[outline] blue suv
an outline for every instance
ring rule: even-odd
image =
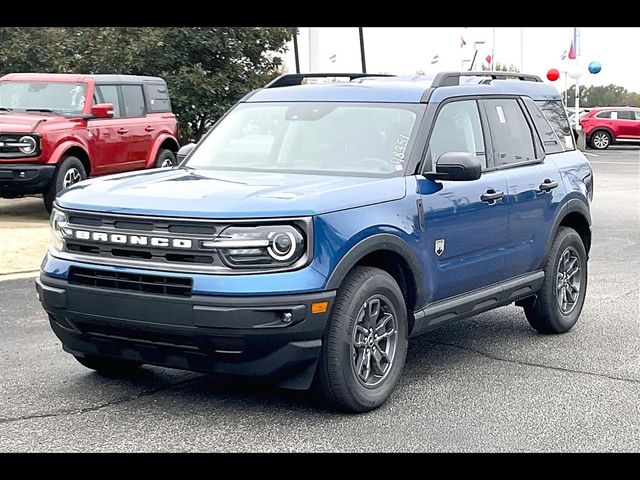
[[[521,306],[532,328],[546,334],[567,332],[577,321],[585,299],[591,232],[592,168],[582,153],[576,149],[561,99],[556,89],[532,75],[494,72],[444,72],[434,76],[403,77],[357,74],[288,74],[247,95],[219,121],[177,167],[90,179],[70,187],[58,197],[51,218],[52,242],[37,283],[38,296],[64,349],[86,367],[111,375],[147,364],[221,374],[267,377],[288,388],[313,390],[335,408],[359,413],[378,407],[391,395],[404,367],[408,339],[450,322],[512,303]]]

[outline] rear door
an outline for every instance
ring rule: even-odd
[[[481,121],[481,116],[477,99],[460,99],[442,104],[437,111],[424,164],[423,171],[435,171],[435,163],[442,154],[449,152],[469,152],[478,157],[486,167],[479,180],[471,181],[433,181],[422,178],[418,180],[424,212],[424,257],[428,266],[425,272],[429,295],[428,302],[440,300],[499,282],[504,279],[504,247],[507,240],[508,213],[506,199],[506,182],[504,172],[499,170],[487,171],[487,150],[491,148]],[[496,197],[491,200],[488,195]]]
[[[536,270],[540,264],[560,201],[566,193],[552,154],[545,155],[545,147],[549,153],[559,153],[564,151],[568,143],[561,140],[533,101],[510,97],[486,99],[482,101],[485,108],[493,146],[493,163],[495,169],[504,173],[506,177],[507,189],[505,201],[508,206],[508,240],[505,246],[505,278],[513,277]],[[529,111],[534,112],[536,120],[541,126],[543,137],[539,136]]]
[[[144,168],[151,148],[153,139],[152,134],[152,129],[149,128],[144,94],[142,85],[121,85],[124,115],[123,123],[121,127],[118,131],[122,139],[127,144],[127,160],[122,166],[121,171],[134,170]]]
[[[94,168],[92,175],[97,175],[113,173],[119,171],[120,166],[126,163],[128,154],[128,146],[122,141],[122,136],[119,132],[123,121],[119,87],[115,85],[96,85],[93,101],[94,104],[103,103],[113,103],[114,113],[113,118],[96,118],[88,120],[89,152],[93,162]]]
[[[617,141],[632,140],[636,141],[640,140],[640,118],[637,117],[640,111],[636,112],[632,110],[620,110],[616,112],[617,114],[616,128],[618,132],[617,137]]]
[[[144,89],[147,111],[147,122],[146,130],[151,133],[154,140],[162,133],[169,134],[173,136],[177,136],[175,115],[172,112],[167,85],[160,82],[145,84]]]

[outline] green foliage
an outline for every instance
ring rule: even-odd
[[[634,92],[630,92],[625,88],[618,85],[610,84],[606,86],[592,86],[584,88],[582,86],[579,91],[579,101],[580,107],[587,107],[624,106],[640,106],[640,94]],[[568,97],[567,106],[575,107],[575,84],[567,90]]]
[[[286,44],[292,37],[294,29],[279,27],[191,27],[187,28],[129,27],[58,27],[54,28],[22,27],[0,27],[0,74],[23,72],[94,73],[128,74],[160,76],[168,82],[173,108],[179,119],[183,141],[199,139],[209,125],[216,120],[230,107],[247,93],[262,86],[277,75],[283,60],[277,55],[286,52]]]
[[[494,65],[494,71],[515,72],[519,73],[520,72],[518,68],[513,63],[508,66],[506,64],[502,64],[498,62]],[[482,70],[490,70],[490,66],[483,63],[482,66]]]

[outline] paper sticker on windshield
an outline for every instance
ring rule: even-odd
[[[564,137],[566,148],[572,148],[573,146],[572,140],[570,135],[566,135],[568,136],[564,136]]]
[[[496,107],[496,111],[498,115],[500,123],[506,123],[506,121],[505,116],[503,111],[502,106],[498,105]]]
[[[398,135],[394,146],[393,155],[393,161],[395,165],[395,170],[400,171],[404,169],[405,151],[408,143],[409,137],[404,135]]]

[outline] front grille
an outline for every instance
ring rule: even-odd
[[[69,226],[72,230],[83,229],[111,234],[119,234],[133,236],[158,237],[189,240],[192,244],[191,248],[158,247],[149,245],[115,244],[111,242],[100,242],[70,238],[66,240],[66,251],[79,254],[117,259],[152,262],[159,264],[176,265],[198,265],[225,268],[216,252],[202,247],[201,242],[213,240],[228,224],[208,221],[153,218],[116,215],[100,215],[88,213],[72,212],[69,216]]]
[[[70,267],[68,279],[70,284],[83,285],[102,288],[124,290],[145,293],[186,297],[190,297],[192,293],[192,279],[188,278],[162,276],[158,275],[137,274],[76,267]]]

